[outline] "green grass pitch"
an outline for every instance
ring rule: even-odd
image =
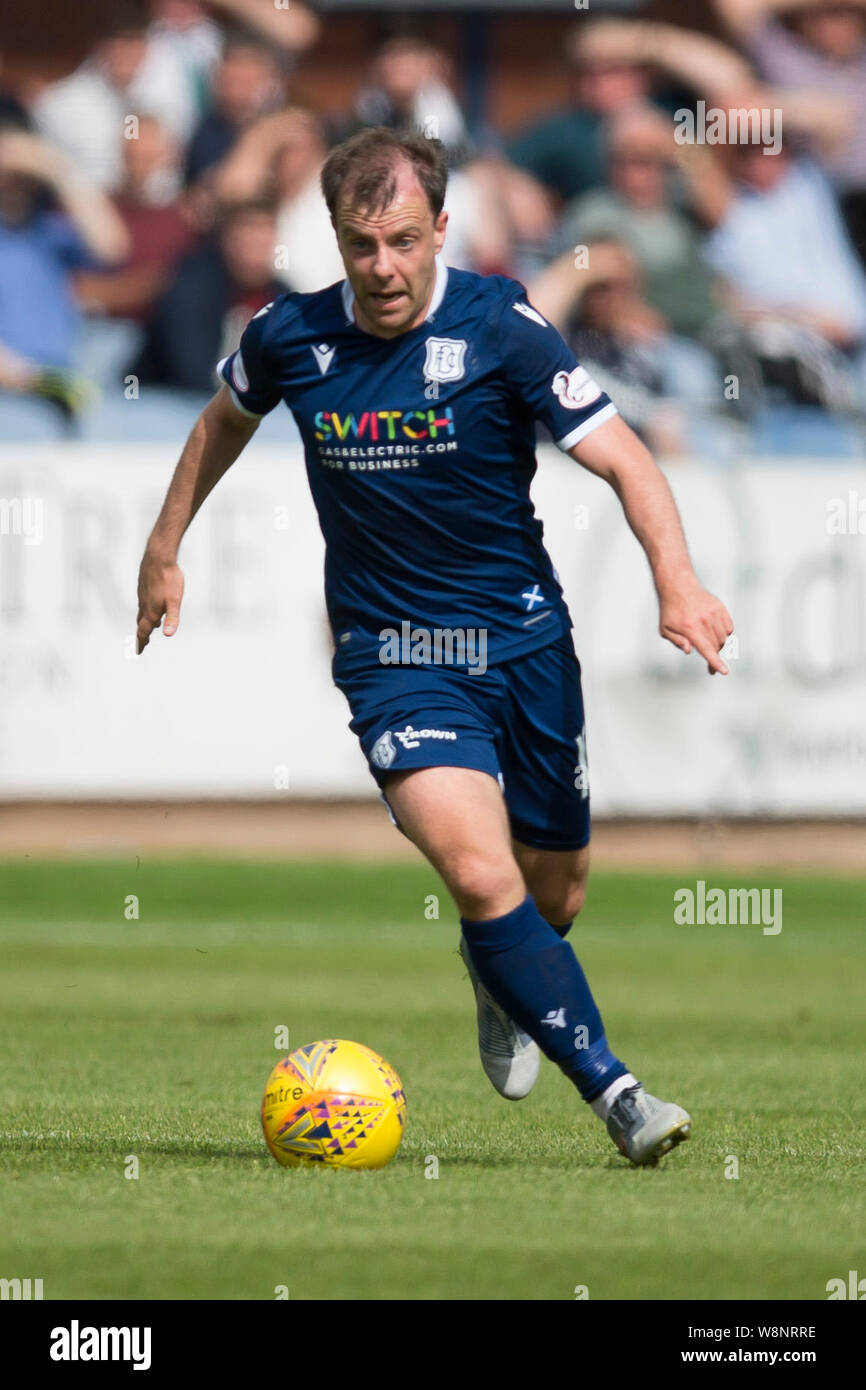
[[[456,913],[433,874],[422,865],[133,861],[0,864],[0,1017],[0,1276],[44,1279],[44,1298],[269,1299],[284,1285],[291,1299],[572,1299],[582,1285],[591,1299],[826,1299],[826,1281],[866,1267],[864,1211],[863,881],[776,874],[704,875],[713,886],[765,884],[784,888],[784,926],[776,937],[757,926],[676,926],[672,895],[690,876],[597,873],[572,938],[599,1000],[612,1046],[656,1094],[683,1102],[693,1114],[693,1138],[653,1170],[636,1170],[617,1155],[600,1124],[550,1063],[530,1098],[512,1105],[493,1093],[477,1061],[472,994],[456,951]],[[293,1047],[329,1035],[351,1038],[382,1052],[400,1071],[408,1097],[407,1133],[394,1163],[379,1173],[280,1169],[265,1149],[257,1110],[283,1024]],[[440,893],[440,920],[425,918],[425,899]],[[124,915],[131,894],[139,898],[138,920]],[[129,1156],[138,1158],[139,1178],[126,1178]]]

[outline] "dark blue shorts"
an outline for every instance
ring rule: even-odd
[[[353,716],[349,726],[359,739],[371,772],[383,793],[390,773],[432,766],[455,766],[480,770],[496,778],[502,786],[514,839],[536,848],[566,851],[585,847],[591,836],[583,702],[579,666],[569,630],[550,644],[480,673],[450,665],[382,665],[374,658],[360,669],[342,670],[334,679],[348,700]]]

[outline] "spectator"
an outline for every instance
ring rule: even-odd
[[[681,454],[689,443],[690,429],[700,408],[709,413],[719,397],[719,373],[707,355],[697,354],[691,344],[684,345],[669,332],[665,320],[645,299],[637,259],[626,245],[612,240],[590,244],[586,261],[576,266],[573,251],[565,252],[526,285],[531,302],[562,331],[581,364],[615,400],[624,418],[653,448],[664,454]]]
[[[0,384],[6,389],[48,394],[67,408],[74,408],[81,390],[71,371],[81,317],[69,282],[72,270],[92,262],[117,263],[128,253],[129,243],[123,224],[107,199],[80,179],[68,161],[36,134],[8,130],[0,133]],[[56,210],[46,207],[46,198],[54,199]]]
[[[288,67],[296,53],[303,52],[318,35],[318,20],[301,0],[291,0],[291,4],[280,8],[260,0],[212,0],[208,7],[199,0],[149,0],[148,52],[144,72],[145,88],[162,91],[174,87],[177,117],[168,124],[186,145],[209,108],[211,86],[224,46],[223,30],[207,13],[216,10],[219,19],[240,25],[258,37],[264,47],[273,51]]]
[[[217,170],[214,187],[221,202],[229,204],[263,196],[275,199],[277,206],[275,272],[287,290],[316,291],[345,276],[330,218],[318,180],[328,150],[320,118],[307,108],[292,107],[259,120],[242,137],[229,157]]]
[[[649,97],[658,76],[707,96],[744,85],[750,78],[748,66],[726,46],[714,40],[670,25],[638,21],[603,19],[578,23],[568,50],[572,80],[572,100],[566,108],[553,113],[513,138],[506,149],[509,159],[540,182],[561,204],[605,183],[604,123],[609,116]]]
[[[195,239],[196,231],[184,202],[179,198],[179,153],[175,139],[153,118],[141,117],[137,139],[125,141],[123,150],[125,171],[122,188],[113,201],[130,239],[130,251],[123,264],[111,269],[81,270],[75,276],[75,289],[82,307],[91,312],[146,322],[158,296],[163,292],[174,270]]]
[[[797,0],[715,0],[717,11],[728,26],[734,39],[740,42],[764,79],[780,88],[800,93],[817,94],[844,102],[848,118],[833,148],[823,154],[823,161],[840,194],[848,230],[862,260],[866,261],[866,0],[850,0],[845,4]]]
[[[183,73],[178,59],[171,71],[165,66],[158,75],[147,69],[148,45],[146,26],[137,7],[120,4],[114,12],[110,32],[91,55],[71,76],[45,87],[33,102],[32,113],[40,133],[68,155],[73,162],[99,189],[116,191],[123,178],[123,138],[131,129],[127,119],[145,113],[156,115],[180,140],[188,135],[187,110],[183,100]]]
[[[221,21],[237,25],[256,34],[289,58],[303,53],[317,40],[320,30],[319,20],[309,5],[300,0],[279,6],[259,0],[209,0],[207,5],[200,0],[149,0],[152,19],[151,31],[161,33],[176,46],[185,50],[192,64],[199,72],[212,70],[221,48],[221,30],[208,16],[208,10],[216,11]]]
[[[707,260],[731,285],[735,293],[734,311],[740,327],[740,340],[763,364],[763,377],[768,380],[768,363],[787,363],[787,373],[796,379],[786,390],[796,400],[834,405],[844,404],[857,379],[851,373],[866,342],[866,277],[849,240],[830,185],[816,164],[805,158],[794,158],[786,148],[774,156],[766,156],[758,145],[730,146],[734,176],[727,203],[707,244]],[[778,366],[769,373],[778,377]]]
[[[279,63],[272,50],[261,40],[254,37],[239,35],[227,41],[214,74],[210,109],[196,128],[186,154],[185,182],[190,185],[226,157],[244,129],[260,116],[282,104],[284,97],[284,84]]]
[[[586,194],[566,207],[562,221],[563,244],[569,246],[610,239],[627,244],[639,265],[648,303],[661,314],[668,328],[678,334],[699,337],[714,311],[713,276],[701,257],[699,225],[718,214],[726,183],[709,148],[676,144],[671,122],[647,104],[620,111],[609,123],[607,145],[609,153],[608,186]]]
[[[67,153],[100,188],[117,191],[123,175],[122,144],[128,116],[154,115],[185,149],[208,105],[211,80],[223,47],[221,28],[208,17],[200,0],[150,0],[150,19],[133,0],[115,0],[108,34],[91,55],[71,76],[43,86],[30,105],[38,130]],[[278,10],[257,0],[219,0],[216,9],[246,22],[289,57],[312,43],[319,24],[304,5],[293,0],[289,10]]]
[[[451,88],[451,75],[447,56],[443,51],[422,38],[404,36],[388,40],[379,50],[371,66],[368,81],[359,94],[354,112],[360,125],[385,126],[403,133],[414,129],[441,141],[448,153],[450,165],[454,166],[465,160],[470,152],[470,141],[464,118]]]
[[[268,202],[240,203],[226,210],[217,234],[185,257],[153,316],[144,350],[134,370],[143,382],[175,387],[204,393],[214,388],[216,362],[235,349],[250,317],[279,294],[282,287],[274,280],[273,255],[276,228],[273,208]]]

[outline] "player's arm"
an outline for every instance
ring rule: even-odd
[[[165,616],[164,635],[171,636],[177,628],[183,591],[183,576],[176,560],[180,543],[195,514],[221,478],[238,457],[258,426],[259,419],[243,413],[236,406],[227,386],[223,385],[196,421],[182,452],[161,510],[148,541],[140,568],[138,586],[137,650],[140,654]]]
[[[702,588],[692,569],[677,509],[665,478],[644,445],[617,414],[615,405],[577,360],[560,334],[527,299],[525,288],[515,280],[503,280],[504,293],[499,308],[499,344],[503,376],[518,399],[543,423],[560,449],[605,480],[617,491],[630,525],[648,556],[659,598],[661,635],[687,653],[694,647],[706,660],[710,671],[728,672],[718,653],[734,626],[722,603]]]
[[[619,498],[629,524],[645,552],[650,565],[660,607],[659,633],[687,654],[694,648],[707,662],[708,672],[728,674],[728,668],[718,653],[733,630],[733,621],[721,601],[702,587],[692,567],[679,514],[668,483],[646,447],[620,416],[610,417],[567,450],[577,462],[609,483]]]
[[[182,537],[202,503],[245,447],[261,420],[282,400],[282,388],[272,375],[273,364],[267,342],[272,308],[286,296],[261,309],[248,323],[238,348],[217,365],[217,375],[224,383],[197,420],[183,450],[160,513],[147,544],[139,575],[139,602],[137,640],[139,654],[145,648],[152,633],[165,616],[164,635],[171,636],[177,629],[184,580],[176,559]]]

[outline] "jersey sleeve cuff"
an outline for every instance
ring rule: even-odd
[[[563,437],[555,441],[562,451],[567,451],[607,420],[618,414],[617,407],[610,401],[609,403],[580,424]]]

